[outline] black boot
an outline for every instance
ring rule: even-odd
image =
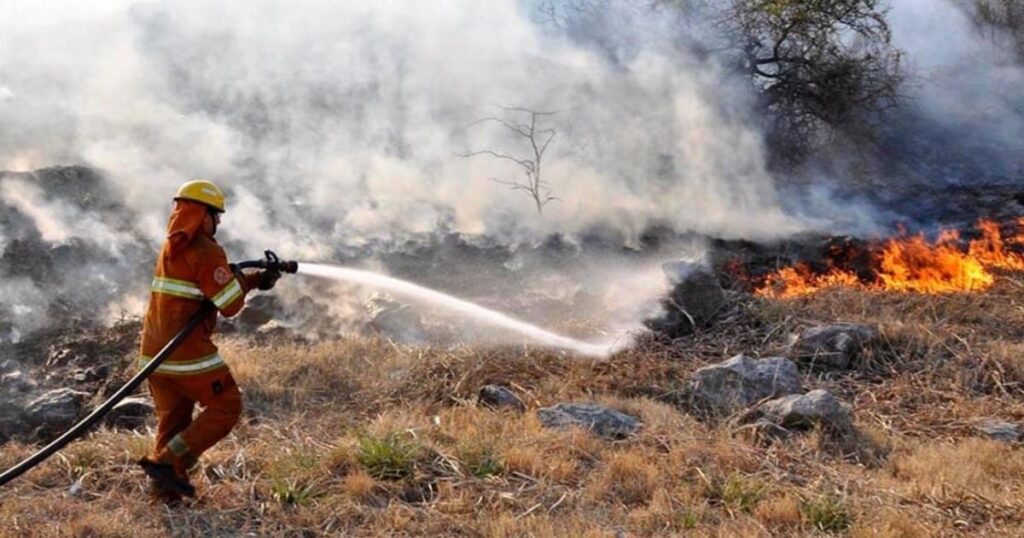
[[[156,462],[143,458],[137,462],[143,469],[146,474],[164,490],[171,493],[187,497],[195,497],[195,488],[190,483],[186,477],[184,478],[177,476],[173,465]]]
[[[163,505],[170,507],[177,507],[183,505],[183,497],[176,493],[166,490],[161,483],[154,479],[149,478],[149,486],[147,490],[148,496],[151,504],[158,506]]]

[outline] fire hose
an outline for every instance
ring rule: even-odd
[[[91,427],[125,397],[131,393],[169,357],[206,316],[216,311],[214,305],[208,300],[204,300],[199,309],[188,321],[185,325],[160,351],[150,362],[96,409],[60,436],[21,462],[0,474],[0,486],[4,485],[45,460]],[[255,268],[279,272],[296,273],[298,269],[298,262],[281,260],[272,251],[267,250],[263,259],[244,261],[235,265],[238,269]]]

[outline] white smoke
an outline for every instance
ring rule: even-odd
[[[8,179],[0,184],[0,200],[28,217],[32,222],[44,241],[53,244],[62,244],[73,238],[83,239],[95,247],[107,250],[110,255],[117,257],[120,253],[119,246],[130,242],[134,239],[122,230],[116,230],[99,220],[98,215],[92,214],[72,204],[59,200],[48,200],[40,187],[24,180]]]
[[[246,219],[229,218],[223,233],[259,248],[274,240],[308,252],[321,246],[434,230],[442,221],[453,230],[526,240],[552,233],[577,233],[597,226],[616,229],[628,242],[653,223],[729,237],[772,237],[797,231],[806,225],[780,211],[771,177],[766,172],[758,133],[749,124],[746,102],[712,61],[696,59],[649,37],[624,66],[558,35],[545,34],[522,5],[512,0],[481,3],[468,1],[425,3],[386,1],[367,3],[200,1],[103,4],[88,2],[6,7],[0,82],[11,94],[0,102],[0,163],[82,163],[102,169],[141,215],[159,215],[142,232],[158,241],[171,194],[182,181],[198,176],[216,180],[236,195]],[[495,176],[516,180],[518,172],[491,158],[460,158],[458,154],[478,147],[518,153],[527,149],[495,125],[467,128],[475,119],[496,114],[492,103],[558,111],[550,125],[560,131],[544,161],[544,175],[561,201],[551,203],[541,219],[527,196],[489,180]],[[259,193],[257,205],[245,193]]]
[[[254,254],[271,247],[287,258],[330,260],[337,249],[444,229],[496,238],[508,244],[532,242],[556,233],[572,236],[599,229],[631,246],[653,225],[729,238],[768,239],[823,225],[786,213],[766,162],[746,88],[711,58],[687,54],[677,42],[679,29],[663,13],[631,9],[626,17],[611,13],[613,55],[532,21],[533,10],[517,0],[416,2],[222,1],[13,1],[0,4],[0,169],[27,170],[59,164],[84,164],[102,170],[111,190],[134,214],[121,229],[22,183],[2,182],[2,200],[28,217],[47,242],[89,237],[114,252],[141,236],[156,245],[162,240],[171,197],[180,183],[192,178],[211,178],[230,192],[221,238]],[[972,124],[1001,142],[1024,139],[1018,91],[1024,81],[1018,67],[995,62],[960,10],[947,0],[894,1],[891,16],[895,42],[922,73],[919,91],[936,122]],[[528,156],[525,142],[494,122],[474,123],[492,115],[522,122],[496,105],[558,112],[544,121],[559,132],[544,157],[543,174],[556,197],[539,216],[530,198],[494,180],[521,181],[521,169],[499,159],[459,156],[480,148]],[[843,209],[827,194],[809,200],[820,207]],[[626,291],[631,300],[662,291]],[[861,218],[846,218],[862,230],[872,225]]]
[[[938,157],[944,152],[963,154],[962,161],[981,160],[980,171],[973,174],[989,181],[1010,181],[1024,172],[1024,81],[1024,67],[1013,58],[1006,46],[1008,37],[991,28],[981,31],[971,19],[972,3],[953,0],[901,0],[892,3],[889,15],[894,45],[903,50],[914,75],[907,91],[912,105],[920,107],[935,127],[947,133],[942,139],[929,138]],[[940,172],[942,177],[929,177],[931,181],[964,182],[979,178],[966,177],[960,166]]]
[[[0,343],[12,342],[16,343],[25,335],[44,326],[47,320],[45,309],[47,303],[44,292],[37,287],[27,277],[4,278],[0,283],[0,294],[3,298],[0,308]]]

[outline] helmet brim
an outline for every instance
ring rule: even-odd
[[[202,201],[190,198],[184,197],[176,197],[172,200],[177,201],[186,201],[196,203],[204,206],[209,209],[213,211],[221,214],[225,213],[225,210]]]

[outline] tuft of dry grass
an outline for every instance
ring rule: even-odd
[[[991,355],[986,358],[986,366],[990,372],[989,377],[995,390],[1002,395],[1009,396],[1024,397],[1024,342],[1003,340],[1001,339],[990,342]]]
[[[652,497],[659,482],[659,471],[646,453],[636,450],[627,450],[612,455],[599,469],[595,470],[593,481],[587,489],[588,496],[614,504],[633,506],[646,504]]]
[[[996,441],[969,438],[957,443],[937,443],[915,442],[892,460],[891,466],[893,476],[900,481],[903,488],[910,496],[920,499],[940,499],[973,496],[998,504],[1006,503],[1024,509],[1024,453]]]
[[[849,530],[850,538],[928,538],[944,534],[950,534],[950,529],[919,519],[918,515],[906,510],[885,509],[881,513],[873,512],[867,517],[863,518],[863,523],[855,523]]]
[[[725,507],[729,512],[737,511],[749,513],[753,512],[762,499],[766,497],[770,490],[770,484],[761,477],[745,475],[737,472],[733,472],[725,476],[717,475],[710,477],[701,476],[705,479],[704,495],[713,503]]]
[[[801,502],[799,506],[799,511],[806,526],[817,531],[828,533],[840,533],[846,531],[852,524],[852,518],[846,497],[838,493],[832,492],[811,497]]]
[[[764,500],[758,504],[754,512],[757,519],[773,532],[780,532],[799,528],[802,522],[801,501],[797,495],[790,493],[785,493]]]
[[[363,502],[367,501],[373,497],[373,494],[377,487],[377,481],[368,473],[361,469],[357,469],[344,477],[341,489],[347,495],[358,501]]]

